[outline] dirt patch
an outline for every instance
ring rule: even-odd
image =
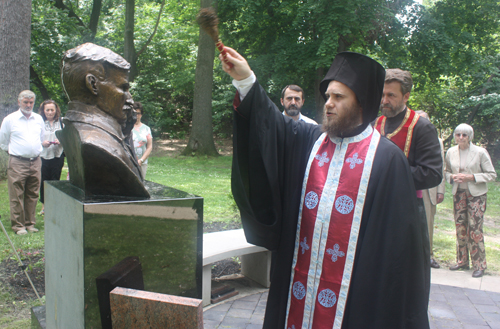
[[[241,273],[241,266],[239,258],[230,258],[214,263],[212,269],[212,279],[217,279],[224,276],[239,273]],[[212,222],[210,223],[204,223],[204,233],[223,231],[227,230],[240,229],[241,227],[241,222],[232,222],[228,223],[222,222]]]
[[[155,139],[153,143],[153,147],[152,156],[179,156],[186,147],[189,139]],[[216,149],[220,155],[224,156],[228,156],[232,155],[232,139],[216,139],[214,142]]]
[[[241,223],[241,222],[237,221],[239,222],[231,222],[227,223],[223,222],[216,222],[204,223],[204,227],[203,229],[204,233],[207,233],[216,232],[229,230],[238,229],[242,228]]]
[[[13,257],[9,257],[0,262],[0,281],[15,300],[20,301],[26,301],[36,299],[36,295],[28,279],[23,270],[20,266],[18,261]],[[44,296],[45,292],[45,280],[44,269],[45,261],[43,251],[38,250],[33,252],[27,252],[21,256],[22,261],[26,268],[28,274],[40,297]]]

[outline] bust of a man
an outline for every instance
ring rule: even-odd
[[[63,145],[67,158],[71,183],[84,190],[86,196],[119,196],[147,198],[149,194],[144,185],[141,171],[134,152],[131,133],[136,117],[130,92],[128,79],[130,64],[122,57],[108,49],[91,43],[86,43],[66,52],[62,60],[61,75],[63,87],[70,101],[69,108],[63,121],[64,129],[58,132],[58,137]]]

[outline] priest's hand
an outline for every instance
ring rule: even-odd
[[[252,73],[252,71],[245,58],[233,49],[229,47],[224,47],[227,53],[227,60],[234,65],[231,69],[227,64],[224,63],[221,53],[219,57],[222,63],[223,70],[227,73],[234,79],[238,81],[248,78]]]

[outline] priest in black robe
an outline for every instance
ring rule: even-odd
[[[234,102],[234,149],[232,175],[232,192],[240,211],[244,230],[248,241],[273,251],[273,268],[264,324],[264,329],[289,328],[408,328],[429,329],[427,310],[430,284],[427,224],[417,217],[414,183],[406,157],[396,145],[373,130],[369,124],[377,115],[384,84],[385,71],[380,64],[363,55],[347,52],[338,54],[319,89],[326,100],[322,127],[292,120],[282,115],[263,90],[244,58],[232,49],[225,47],[232,67],[223,63],[223,68],[232,78],[238,90]],[[334,284],[323,278],[331,274],[314,267],[317,261],[310,261],[306,279],[300,282],[297,267],[303,257],[314,251],[326,257],[316,259],[327,267],[326,262],[346,262],[340,274],[341,281],[340,290],[321,288],[321,284]],[[371,139],[366,157],[357,158],[358,152],[340,162],[334,161],[339,152]],[[328,200],[325,190],[330,189],[329,180],[339,189],[358,184],[362,193],[350,197],[334,195],[333,200]],[[348,225],[348,248],[323,244],[330,234],[342,237],[339,232],[341,225]],[[323,194],[307,192],[311,181],[319,170],[325,170],[326,179]],[[360,179],[339,168],[352,168],[365,167]],[[334,156],[316,150],[328,142],[335,148]],[[306,224],[315,232],[307,239],[303,236]],[[347,213],[353,216],[351,221],[343,221]],[[331,213],[319,213],[320,209],[332,209]],[[313,217],[306,212],[318,209]],[[332,276],[339,275],[338,270],[334,270]]]

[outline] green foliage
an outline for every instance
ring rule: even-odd
[[[350,1],[330,0],[308,1],[284,1],[266,0],[254,1],[226,0],[219,3],[219,12],[223,25],[222,31],[225,39],[230,40],[229,44],[238,50],[247,57],[260,82],[267,90],[275,102],[279,101],[280,93],[283,86],[294,83],[300,85],[305,89],[306,95],[314,95],[316,91],[314,87],[316,81],[324,76],[315,74],[329,68],[336,53],[343,50],[360,50],[366,53],[373,47],[375,41],[379,35],[390,33],[388,22],[393,21],[396,15],[409,1],[402,1],[395,3],[382,0],[371,1],[357,0]]]
[[[215,59],[214,76],[214,83],[212,95],[212,106],[214,133],[220,138],[229,138],[232,132],[233,112],[233,107],[231,106],[235,95],[235,90],[228,75],[223,71],[218,58]]]
[[[198,26],[193,23],[199,5],[199,1],[184,0],[175,2],[170,1],[166,3],[157,32],[151,43],[139,57],[138,62],[140,74],[131,86],[134,99],[143,103],[147,113],[145,121],[152,128],[155,135],[165,132],[173,136],[181,135],[188,129],[191,119],[193,87],[198,35]],[[68,12],[55,8],[51,0],[33,0],[32,45],[32,65],[53,99],[65,110],[67,101],[60,82],[60,61],[65,51],[89,40],[89,30],[76,19],[68,17]],[[98,32],[92,42],[111,49],[119,54],[123,54],[124,18],[125,5],[121,2],[109,0],[103,1]],[[160,7],[159,1],[136,0],[135,17],[135,35],[136,49],[139,51],[152,34]],[[93,1],[80,1],[77,6],[70,7],[80,18],[83,24],[88,24],[92,7]],[[33,84],[33,90],[39,91]],[[43,97],[37,97],[41,103]]]
[[[306,96],[305,113],[316,107],[313,95],[318,96],[317,86],[338,51],[347,50],[362,52],[375,58],[388,67],[397,67],[411,71],[414,79],[414,88],[409,107],[427,111],[443,137],[448,137],[453,128],[461,122],[471,122],[476,131],[476,142],[488,145],[493,157],[500,158],[500,119],[499,112],[500,76],[499,34],[500,13],[497,0],[477,0],[463,1],[453,0],[425,1],[425,7],[408,0],[397,1],[379,0],[313,0],[295,1],[260,0],[254,1],[232,0],[219,0],[218,12],[220,20],[219,28],[222,40],[244,55],[273,101],[279,104],[280,93],[283,86],[293,83],[303,86]],[[139,74],[131,87],[134,99],[143,103],[146,109],[145,121],[157,137],[163,132],[172,137],[184,136],[189,130],[192,117],[194,78],[199,28],[194,22],[200,4],[198,0],[167,1],[156,34],[138,60]],[[64,51],[90,40],[88,27],[93,1],[64,1],[80,19],[69,17],[68,12],[56,8],[52,0],[33,0],[32,21],[32,49],[31,64],[51,98],[55,99],[65,111],[67,101],[60,83],[60,60]],[[114,0],[103,0],[97,35],[93,41],[122,55],[124,46],[125,2]],[[229,79],[216,59],[212,102],[214,131],[218,136],[229,136],[231,132],[233,88]],[[139,51],[152,34],[160,7],[160,0],[136,0],[135,17],[135,48]],[[32,76],[32,88],[41,94]]]
[[[409,67],[413,74],[415,86],[412,102],[413,108],[427,111],[446,138],[459,123],[470,122],[475,129],[476,142],[494,144],[500,136],[498,122],[500,106],[498,105],[500,86],[498,75],[500,64],[498,32],[500,32],[498,2],[494,0],[475,0],[467,1],[443,0],[428,8],[416,7],[411,11],[410,24],[415,27],[408,40],[409,58],[408,56]]]
[[[85,28],[79,25],[76,19],[68,17],[67,12],[59,10],[53,6],[53,1],[47,0],[32,0],[32,7],[31,51],[31,65],[49,92],[49,97],[56,101],[60,105],[63,112],[65,112],[67,100],[61,87],[60,68],[60,62],[65,51],[76,46],[82,42],[82,35],[85,31]],[[37,87],[32,84],[32,89],[36,92],[40,92]],[[37,97],[37,105],[43,101],[42,97]]]
[[[198,27],[193,22],[198,9],[196,1],[167,2],[165,7],[155,36],[143,54],[139,55],[138,66],[140,73],[132,84],[132,92],[134,100],[142,102],[145,107],[146,118],[144,122],[150,126],[157,137],[163,132],[173,137],[177,137],[188,129],[191,119],[194,72],[196,64],[196,47],[198,35]],[[109,11],[109,15],[102,18],[105,29],[98,31],[96,39],[106,43],[106,46],[120,53],[123,51],[124,5],[119,5]],[[135,21],[135,31],[136,49],[140,50],[152,33],[160,6],[156,1],[136,1]]]

